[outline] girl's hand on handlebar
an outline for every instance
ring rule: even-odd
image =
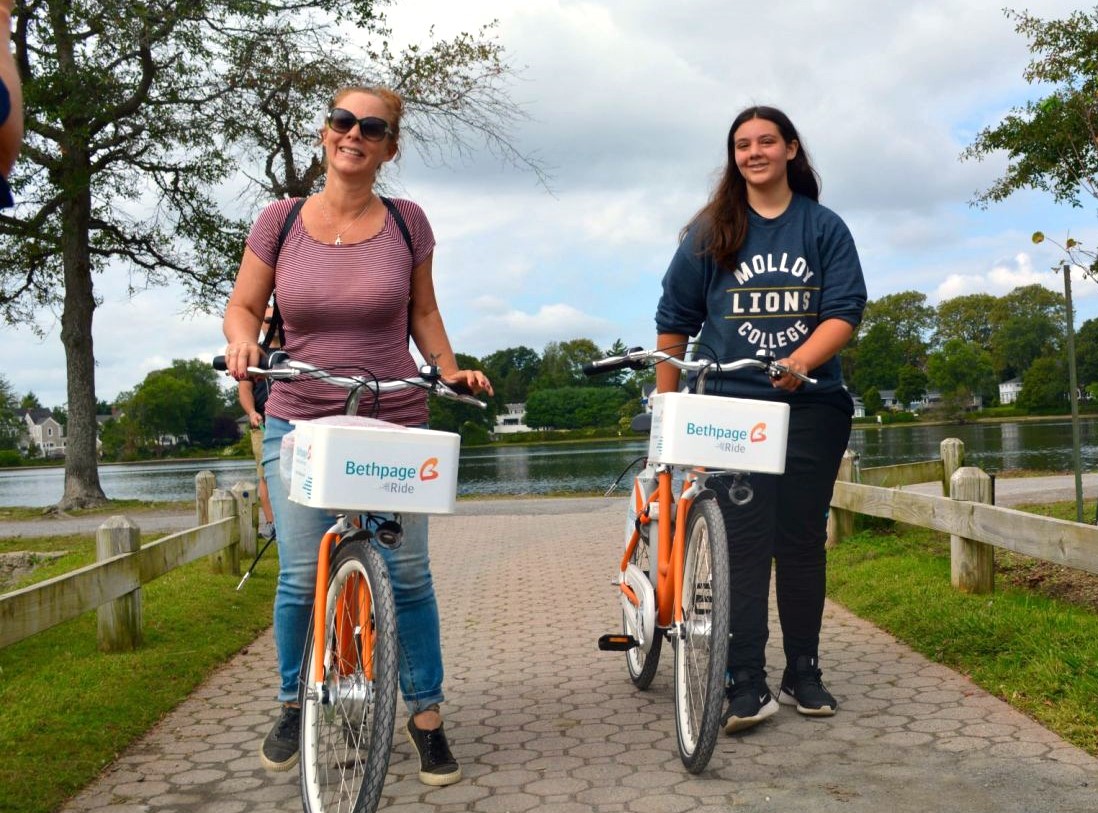
[[[476,370],[459,370],[451,376],[443,376],[443,381],[452,387],[465,388],[473,394],[484,392],[493,395],[494,391],[488,378],[483,372]]]
[[[771,379],[773,387],[791,392],[796,390],[803,385],[803,381],[791,373],[797,373],[803,376],[807,376],[808,370],[806,366],[795,358],[788,357],[776,361],[777,365],[786,369],[786,372],[782,372],[780,376]]]

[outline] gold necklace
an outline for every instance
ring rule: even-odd
[[[360,210],[343,228],[336,232],[334,245],[338,246],[342,245],[341,235],[349,230],[365,213],[368,210],[376,196],[372,195]],[[330,229],[334,230],[335,227],[330,215],[329,207],[327,202],[326,195],[322,195],[322,211],[326,221]]]

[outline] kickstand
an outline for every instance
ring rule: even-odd
[[[252,573],[262,556],[270,545],[276,538],[273,536],[268,538],[264,546],[260,549],[255,558],[236,587],[237,592],[241,589]]]

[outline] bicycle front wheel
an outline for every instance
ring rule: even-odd
[[[397,678],[397,652],[394,603],[387,568],[380,554],[365,541],[347,540],[336,546],[330,568],[323,641],[316,641],[311,627],[308,633],[301,675],[300,780],[305,813],[372,813],[376,810],[389,762],[395,714]],[[314,648],[321,646],[324,668],[323,682],[318,686],[313,675]]]
[[[641,691],[649,687],[657,671],[663,642],[663,630],[656,628],[647,653],[638,646],[626,651],[626,662],[631,681]],[[650,574],[651,569],[657,566],[651,559],[649,543],[642,539],[637,544],[629,562],[640,568],[646,575]],[[623,610],[623,632],[627,635],[631,633],[630,623],[624,614],[629,610]]]
[[[730,618],[730,574],[727,541],[722,515],[715,499],[704,498],[692,504],[687,519],[683,584],[681,598],[683,622],[674,635],[674,680],[676,723],[680,756],[685,767],[692,773],[699,773],[706,767],[716,744],[723,704]]]

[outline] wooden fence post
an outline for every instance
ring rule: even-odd
[[[240,550],[243,555],[249,557],[254,556],[257,550],[257,516],[258,504],[256,486],[249,482],[239,481],[230,489],[236,503],[237,516],[239,520]]]
[[[121,652],[132,651],[141,645],[142,634],[141,589],[139,587],[131,592],[97,608],[97,624],[98,648],[104,652]],[[102,561],[120,554],[132,554],[140,549],[140,529],[125,516],[112,516],[97,529],[96,536],[96,547],[97,561]],[[133,572],[139,570],[135,556]]]
[[[212,573],[240,575],[239,554],[239,523],[233,523],[230,527],[231,540],[229,545],[208,556]],[[229,491],[222,489],[215,489],[209,500],[209,521],[214,522],[236,516],[237,503]]]
[[[829,511],[827,526],[827,537],[826,548],[832,548],[854,533],[856,513],[849,511],[832,507]],[[859,463],[859,455],[847,448],[840,463],[836,480],[847,482],[860,482]]]
[[[964,466],[964,445],[961,440],[954,438],[946,438],[940,442],[940,452],[943,463],[943,496],[950,496],[952,475],[959,469]]]
[[[205,470],[195,475],[196,491],[196,524],[200,526],[210,522],[208,506],[209,501],[216,487],[216,478],[213,472]]]
[[[980,594],[993,592],[994,587],[994,549],[991,545],[951,534],[951,582],[954,587],[968,593]],[[962,467],[953,473],[950,482],[950,498],[957,500],[989,504],[991,500],[991,480],[988,474],[975,467]]]

